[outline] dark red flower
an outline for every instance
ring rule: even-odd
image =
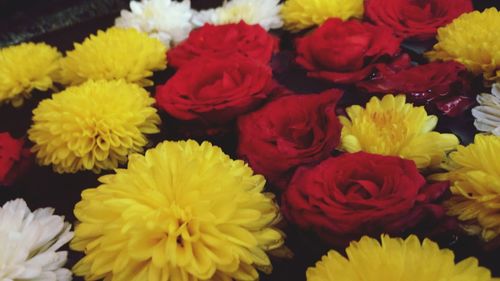
[[[336,105],[343,93],[338,90],[330,90],[320,94],[298,95],[285,96],[269,103],[257,111],[242,116],[238,119],[239,137],[238,153],[240,157],[244,158],[256,172],[264,175],[271,183],[280,188],[285,188],[295,168],[300,165],[318,162],[330,156],[332,151],[337,147],[340,141],[341,126],[335,113]]]
[[[237,24],[215,25],[206,24],[202,27],[191,32],[188,38],[183,42],[168,52],[169,65],[179,67],[198,57],[205,56],[216,56],[222,59],[235,52],[239,53],[254,60],[267,64],[271,59],[272,55],[278,51],[279,47],[279,40],[265,31],[260,25],[248,25],[242,21]]]
[[[368,19],[377,25],[384,26],[391,28],[397,36],[407,39],[425,40],[434,38],[436,34],[437,28],[446,25],[461,14],[469,12],[473,10],[472,0],[371,0],[365,0],[365,14]]]
[[[352,154],[344,154],[338,157],[332,157],[313,167],[300,167],[295,173],[283,197],[282,204],[283,213],[290,221],[303,229],[312,229],[326,241],[336,245],[342,245],[353,239],[357,239],[363,235],[377,235],[384,233],[396,235],[417,225],[427,218],[438,218],[446,216],[444,208],[436,202],[450,186],[448,182],[427,183],[424,177],[420,174],[413,161],[391,156],[376,155],[361,152]]]
[[[404,93],[414,102],[421,105],[426,104],[432,104],[445,115],[456,116],[463,112],[474,104],[474,97],[471,90],[466,68],[459,63],[452,61],[446,62],[434,62],[409,68],[399,71],[395,71],[389,68],[380,68],[377,74],[370,80],[357,83],[358,87],[370,93],[378,93],[382,94],[391,93]]]
[[[0,185],[11,185],[16,179],[20,175],[26,170],[29,166],[31,162],[31,154],[29,149],[23,148],[24,141],[12,138],[9,133],[0,133]]]
[[[207,125],[221,125],[227,123],[237,116],[253,110],[269,97],[275,86],[270,67],[238,54],[223,59],[212,57],[201,57],[188,63],[163,85],[157,88],[156,99],[159,106],[175,118],[188,121],[198,121]]]
[[[298,39],[296,43],[297,47],[297,55],[296,62],[307,70],[310,77],[321,78],[337,83],[351,83],[363,80],[371,75],[379,65],[383,65],[397,63],[399,66],[404,59],[406,65],[410,63],[407,55],[399,57],[401,40],[396,38],[389,28],[376,26],[368,23],[364,23],[357,20],[343,21],[339,19],[330,19],[310,34]]]

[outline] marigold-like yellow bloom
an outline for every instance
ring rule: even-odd
[[[411,104],[405,103],[406,99],[405,95],[385,95],[382,100],[373,96],[364,109],[357,104],[346,109],[348,117],[340,116],[339,118],[343,126],[341,140],[341,149],[351,153],[362,151],[375,154],[398,156],[405,159],[413,160],[419,168],[433,167],[439,165],[446,156],[446,152],[454,149],[459,143],[458,138],[452,134],[442,134],[433,131],[438,121],[436,116],[427,114],[424,107],[415,107]]]
[[[288,0],[282,5],[281,14],[284,21],[284,25],[285,29],[296,32],[312,27],[321,25],[325,21],[330,18],[339,18],[345,21],[352,18],[362,18],[364,13],[364,0]]]
[[[465,222],[464,229],[473,234],[481,234],[482,238],[487,241],[491,240],[500,234],[500,136],[488,135],[476,135],[474,143],[467,146],[459,146],[457,151],[450,154],[450,160],[445,167],[450,172],[435,175],[431,178],[438,180],[449,180],[451,183],[451,189],[453,196],[445,205],[447,206],[449,215],[458,216],[459,219]]]
[[[454,262],[454,254],[451,250],[439,248],[438,244],[430,240],[426,239],[421,243],[417,237],[413,235],[404,240],[400,238],[392,238],[382,234],[381,243],[375,239],[365,236],[358,242],[352,242],[346,250],[347,258],[332,250],[313,266],[307,270],[307,281],[429,281],[499,281],[499,278],[492,278],[489,270],[479,266],[476,258],[468,258],[458,263]]]
[[[152,81],[146,79],[152,75],[154,71],[166,69],[166,47],[157,39],[150,37],[145,33],[132,29],[125,29],[113,27],[105,31],[98,31],[96,35],[91,35],[80,44],[76,43],[73,50],[66,53],[66,57],[61,60],[61,72],[60,79],[63,84],[69,84],[76,85],[91,79],[98,80],[102,79],[106,80],[123,79],[129,82],[136,83],[142,86],[149,86],[153,85]]]
[[[92,170],[97,173],[102,169],[113,169],[126,162],[129,153],[141,151],[148,141],[144,134],[151,134],[159,131],[157,125],[161,122],[156,110],[153,106],[155,100],[149,96],[148,92],[136,84],[130,84],[121,80],[117,81],[89,81],[79,86],[71,87],[62,92],[53,95],[51,99],[43,100],[33,112],[33,124],[28,132],[30,140],[36,144],[32,149],[36,154],[38,160],[41,165],[52,165],[55,171],[61,173],[74,173],[80,170]]]
[[[76,205],[74,213],[80,222],[76,227],[71,247],[76,250],[85,252],[86,256],[75,265],[74,272],[87,280],[130,281],[194,281],[209,280],[220,281],[243,280],[258,280],[258,273],[255,268],[270,270],[271,264],[265,251],[280,247],[283,242],[283,235],[272,227],[279,217],[278,209],[271,194],[262,193],[265,183],[264,177],[257,175],[241,160],[233,161],[219,148],[207,142],[200,144],[191,140],[175,142],[166,141],[147,151],[145,156],[137,154],[129,156],[128,169],[117,169],[116,174],[100,177],[100,187],[85,190],[82,194],[82,201]]]
[[[468,70],[477,75],[483,73],[485,79],[500,82],[500,12],[495,8],[489,8],[482,12],[476,11],[464,14],[457,18],[451,23],[444,27],[438,29],[438,43],[434,46],[434,50],[427,53],[427,56],[432,60],[454,60],[459,62],[466,66]]]
[[[24,99],[31,97],[31,91],[35,89],[42,91],[46,91],[53,86],[53,81],[59,69],[59,61],[61,54],[54,48],[43,43],[25,43],[18,45],[0,49],[0,104],[5,103],[10,103],[17,108],[23,104]]]

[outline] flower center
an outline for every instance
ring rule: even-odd
[[[374,112],[370,114],[371,123],[374,125],[373,129],[375,134],[380,138],[385,140],[380,144],[391,144],[390,147],[392,147],[395,151],[399,151],[400,147],[407,138],[408,130],[407,125],[404,119],[403,113],[394,112],[393,110],[388,112]]]

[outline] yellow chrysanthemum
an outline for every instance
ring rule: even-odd
[[[231,160],[221,149],[206,142],[200,144],[191,140],[176,142],[164,142],[146,152],[145,156],[136,154],[130,156],[127,169],[117,169],[116,174],[100,177],[100,187],[85,190],[82,194],[82,201],[76,205],[74,213],[80,222],[76,227],[71,247],[76,250],[85,252],[86,256],[75,265],[74,272],[88,280],[129,281],[189,281],[208,280],[219,281],[242,280],[258,280],[258,273],[254,267],[271,270],[271,263],[265,251],[280,247],[283,242],[282,234],[272,227],[279,217],[278,209],[271,194],[262,193],[265,182],[263,176],[257,175],[241,160]]]
[[[54,79],[59,68],[59,61],[61,54],[54,48],[43,43],[36,44],[34,43],[25,43],[18,45],[0,49],[0,104],[5,103],[10,103],[17,108],[23,104],[24,99],[31,97],[31,91],[35,89],[45,91],[52,87]]]
[[[347,20],[351,18],[362,18],[364,13],[364,0],[288,0],[282,5],[281,14],[284,21],[284,25],[285,29],[296,32],[315,26],[319,26],[329,18],[340,18],[343,20]]]
[[[358,242],[352,242],[346,250],[347,258],[332,250],[315,265],[307,270],[307,281],[429,281],[499,281],[499,278],[492,278],[489,270],[479,266],[476,258],[468,258],[458,263],[454,262],[454,253],[447,249],[442,249],[433,241],[426,239],[421,243],[417,237],[413,235],[404,240],[400,238],[392,238],[382,234],[381,243],[375,239],[365,236]]]
[[[158,132],[159,117],[153,105],[155,101],[144,89],[135,84],[130,84],[121,80],[117,81],[89,81],[79,86],[71,87],[60,93],[53,95],[51,99],[43,100],[33,112],[33,124],[29,131],[29,139],[35,143],[33,149],[41,165],[53,165],[55,171],[61,173],[67,172],[72,173],[82,170],[92,170],[97,173],[102,169],[114,169],[120,164],[125,163],[129,153],[141,151],[148,141],[144,135]]]
[[[80,44],[75,44],[75,49],[66,53],[66,57],[61,60],[61,75],[60,79],[62,83],[76,85],[91,79],[98,80],[102,79],[106,80],[121,79],[144,86],[149,86],[153,85],[152,81],[146,79],[151,76],[153,71],[166,69],[166,47],[157,39],[150,37],[145,33],[132,29],[111,28],[105,31],[98,31],[96,35],[92,35]]]
[[[434,46],[434,50],[427,53],[427,56],[432,60],[454,60],[459,62],[466,66],[470,71],[476,74],[483,74],[485,79],[500,82],[500,12],[495,8],[489,8],[482,12],[476,11],[468,13],[462,15],[446,26],[438,29],[438,43]]]
[[[442,134],[433,131],[438,121],[436,116],[428,115],[423,107],[415,107],[411,104],[405,103],[406,99],[404,95],[387,95],[381,100],[373,96],[364,109],[357,104],[346,109],[349,118],[342,116],[338,117],[343,125],[341,140],[341,149],[351,153],[362,151],[375,154],[398,156],[405,159],[413,160],[419,168],[433,167],[439,165],[446,155],[447,151],[453,150],[459,143],[458,138],[452,134]]]
[[[488,241],[500,235],[500,136],[489,135],[476,135],[474,143],[466,147],[460,146],[457,151],[450,154],[450,160],[445,168],[450,172],[443,174],[436,174],[432,178],[438,180],[449,180],[451,183],[451,189],[453,196],[446,204],[449,215],[457,216],[461,220],[468,223],[463,227],[472,234],[480,234],[484,239]]]

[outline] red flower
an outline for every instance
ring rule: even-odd
[[[357,86],[370,93],[404,93],[408,95],[412,101],[418,104],[432,104],[445,115],[456,116],[463,112],[474,104],[474,98],[471,94],[470,83],[467,72],[464,66],[459,63],[452,61],[447,62],[435,62],[406,69],[398,72],[388,68],[381,68],[372,80],[357,83]]]
[[[10,185],[14,182],[16,178],[26,170],[30,163],[30,158],[31,154],[29,149],[23,149],[23,142],[24,141],[12,138],[9,133],[0,133],[0,185]]]
[[[407,39],[427,40],[435,37],[437,28],[448,24],[454,19],[462,14],[473,10],[472,0],[371,0],[365,1],[365,14],[367,18],[376,24],[382,26],[386,26],[392,29],[397,36]]]
[[[374,69],[381,65],[396,63],[401,64],[397,59],[405,61],[405,65],[409,64],[409,60],[408,56],[397,57],[400,52],[400,47],[401,40],[396,38],[393,34],[391,30],[385,27],[380,27],[354,20],[344,22],[339,19],[330,19],[309,35],[297,40],[297,55],[296,62],[307,70],[310,77],[321,78],[337,83],[352,83],[365,79],[373,73]]]
[[[278,51],[279,45],[279,40],[275,37],[269,34],[259,25],[248,25],[242,21],[237,24],[218,25],[218,26],[207,24],[200,28],[191,32],[188,38],[183,42],[168,52],[169,65],[179,67],[198,57],[205,56],[215,56],[224,58],[233,53],[236,52],[260,62],[267,64],[271,59],[272,55]]]
[[[272,183],[278,187],[284,189],[295,169],[300,165],[318,162],[330,156],[332,151],[338,146],[340,139],[341,126],[335,114],[335,107],[342,94],[340,90],[330,90],[320,94],[296,95],[283,97],[269,103],[259,110],[243,116],[238,119],[239,137],[238,154],[247,161],[256,172],[262,174]]]
[[[378,235],[382,233],[387,233],[395,235],[415,226],[421,222],[427,217],[443,217],[445,213],[444,208],[435,202],[448,188],[449,182],[442,182],[427,184],[425,178],[420,174],[413,161],[405,160],[397,157],[376,155],[360,152],[327,159],[315,167],[302,167],[296,171],[282,200],[283,213],[292,222],[304,229],[312,229],[321,237],[332,244],[341,245],[352,239],[357,239],[363,235]]]
[[[272,73],[270,67],[240,55],[236,54],[224,59],[212,57],[201,57],[185,65],[165,84],[157,88],[156,98],[158,105],[175,118],[183,120],[199,121],[207,125],[220,125],[228,122],[235,117],[253,110],[268,98],[275,85],[272,79]]]

